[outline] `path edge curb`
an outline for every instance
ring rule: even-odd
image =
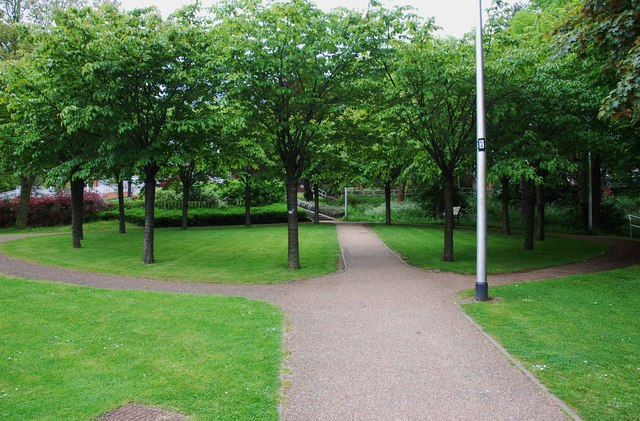
[[[363,226],[372,233],[379,242],[388,250],[401,262],[407,267],[410,268],[415,269],[415,267],[411,265],[406,261],[395,251],[382,240],[373,229],[370,224],[364,222]]]
[[[339,230],[339,224],[333,224],[336,230],[340,251],[340,257],[339,257],[342,263],[342,269],[340,269],[335,272],[320,276],[328,276],[334,274],[338,274],[346,272],[348,268],[348,266],[344,251],[344,249],[340,235]]]
[[[467,314],[458,303],[459,310],[463,317],[483,335],[485,339],[489,341],[499,352],[505,359],[517,368],[531,381],[541,390],[547,394],[561,409],[566,414],[575,421],[585,421],[574,411],[562,400],[553,393],[528,370],[524,366],[524,365],[504,348],[498,341],[485,331],[481,325],[480,325]]]

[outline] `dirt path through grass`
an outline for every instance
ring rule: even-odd
[[[86,285],[103,288],[152,290],[204,294],[238,295],[270,302],[280,306],[287,315],[286,349],[287,385],[282,414],[286,420],[406,419],[565,419],[562,409],[551,397],[505,359],[499,352],[465,317],[457,304],[456,292],[473,287],[475,280],[471,276],[429,271],[408,267],[389,250],[367,227],[355,223],[337,226],[347,267],[346,271],[318,278],[284,284],[268,285],[227,285],[166,281],[87,273],[32,264],[0,254],[0,272],[15,276]],[[615,243],[613,254],[588,262],[525,273],[492,276],[488,282],[495,284],[538,279],[623,266],[639,262],[638,243],[627,246],[616,240],[606,240]],[[12,240],[18,236],[2,236],[0,242]]]

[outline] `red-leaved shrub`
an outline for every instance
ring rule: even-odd
[[[28,225],[32,227],[42,227],[60,225],[67,225],[71,223],[71,197],[69,193],[65,192],[60,192],[55,195],[51,196],[32,198],[30,202],[29,209]],[[111,205],[102,198],[98,193],[84,191],[84,220],[92,220],[98,212],[110,209]],[[0,201],[0,227],[9,227],[15,225],[16,213],[19,201],[19,197],[10,201]]]

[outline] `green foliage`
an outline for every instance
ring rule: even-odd
[[[349,213],[348,220],[355,221],[377,222],[381,223],[385,221],[386,213],[384,198],[368,198],[371,200],[361,201],[349,202]],[[418,223],[431,222],[433,219],[433,215],[425,211],[421,204],[407,200],[401,203],[391,200],[391,212],[395,223]]]
[[[286,190],[283,182],[276,180],[262,180],[257,177],[253,177],[251,181],[251,207],[262,206],[277,203],[283,203],[286,199]],[[219,194],[227,203],[240,205],[244,203],[245,197],[245,185],[241,180],[235,179],[228,179],[219,186]]]
[[[324,203],[320,202],[320,213],[334,218],[340,218],[344,216],[344,206],[340,206],[336,204],[331,204],[331,205]]]
[[[562,28],[566,48],[575,50],[583,57],[599,54],[601,58],[609,60],[609,71],[615,74],[616,81],[612,89],[603,100],[600,113],[601,117],[617,119],[626,118],[636,125],[640,119],[640,9],[636,1],[630,0],[581,0],[577,5]]]
[[[226,206],[226,202],[221,197],[218,184],[211,183],[207,183],[207,184],[200,186],[193,191],[191,196],[192,200],[202,201],[215,204],[214,207],[222,207]]]
[[[215,6],[216,16],[221,23],[217,30],[224,46],[221,55],[230,70],[225,89],[231,96],[255,111],[252,117],[263,128],[272,148],[281,161],[288,180],[295,182],[301,177],[311,146],[325,139],[332,131],[327,119],[339,111],[340,103],[348,93],[350,79],[356,76],[356,64],[362,41],[359,15],[345,9],[325,14],[311,2],[304,0],[292,0],[283,2],[228,1]]]
[[[227,207],[225,208],[216,208],[190,209],[187,220],[188,226],[197,227],[231,225],[244,225],[245,211],[244,207]],[[251,208],[252,224],[264,224],[287,223],[287,209],[285,205],[279,204]],[[168,210],[162,209],[156,209],[155,228],[166,227],[177,227],[181,226],[182,211],[179,209]],[[145,217],[144,208],[133,208],[126,211],[126,221],[140,226],[144,226]],[[102,220],[114,220],[118,218],[118,210],[102,212],[99,216]],[[309,221],[309,215],[304,211],[300,211],[299,215],[300,221]]]
[[[169,201],[173,201],[178,202],[182,200],[182,193],[171,189],[156,188],[156,201],[158,202]]]
[[[239,298],[133,291],[113,291],[0,277],[0,314],[3,338],[0,344],[0,363],[2,399],[0,418],[39,420],[62,419],[94,419],[130,401],[177,411],[199,419],[237,419],[272,420],[278,417],[280,366],[282,355],[282,313],[272,305]]]
[[[191,186],[191,191],[189,196],[190,202],[203,202],[209,206],[215,208],[223,208],[228,204],[221,197],[218,184],[210,183],[204,185],[199,183]],[[175,183],[165,188],[160,188],[156,189],[156,207],[163,209],[174,208],[179,209],[182,205],[183,194],[181,185]],[[128,207],[141,207],[145,204],[140,201],[136,201],[134,206],[133,203],[128,204]]]
[[[300,228],[301,262],[302,269],[290,272],[287,267],[287,227],[283,225],[266,225],[247,227],[223,227],[182,230],[178,229],[158,229],[155,234],[157,238],[156,261],[155,265],[145,265],[140,262],[140,245],[143,240],[143,229],[132,230],[125,235],[119,234],[116,227],[110,231],[86,232],[83,247],[69,252],[67,237],[63,235],[43,236],[8,242],[0,245],[0,250],[11,255],[44,264],[96,272],[100,272],[131,276],[218,283],[241,283],[260,284],[282,282],[326,274],[336,271],[340,250],[335,226],[302,224]]]
[[[10,175],[3,174],[0,178],[0,192],[2,192],[15,189],[19,184],[19,180],[17,177]]]
[[[585,419],[637,419],[640,397],[640,384],[637,380],[639,371],[640,349],[636,315],[640,313],[640,266],[596,274],[580,275],[538,282],[491,287],[490,294],[500,300],[494,303],[478,303],[463,305],[464,310],[477,321],[513,355],[524,363],[529,370],[556,395],[574,409]]]

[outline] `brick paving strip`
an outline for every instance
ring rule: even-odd
[[[146,279],[82,272],[34,264],[0,254],[0,272],[14,276],[114,289],[166,291],[184,293],[234,295],[271,302],[281,307],[287,317],[285,337],[287,375],[281,417],[287,420],[488,420],[558,420],[567,418],[566,407],[518,367],[510,362],[488,337],[468,320],[458,305],[457,292],[474,286],[474,276],[423,270],[407,266],[379,240],[368,227],[358,224],[338,224],[338,231],[346,267],[345,271],[312,279],[272,285],[228,285]],[[529,281],[627,266],[640,262],[640,243],[604,238],[613,248],[609,255],[574,264],[528,272],[489,276],[490,285]],[[20,236],[0,236],[1,243]]]

